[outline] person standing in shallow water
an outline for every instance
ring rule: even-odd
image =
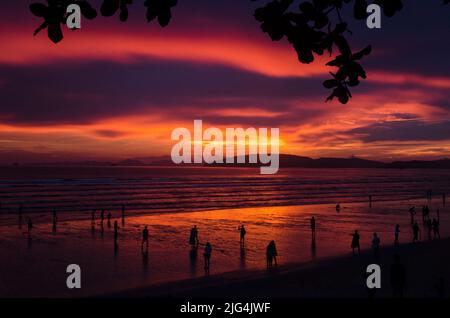
[[[358,232],[358,230],[354,230],[356,231],[352,234],[352,239],[351,246],[353,255],[355,255],[355,249],[359,250],[358,251],[358,256],[360,253],[360,236]]]
[[[145,242],[146,245],[147,250],[148,249],[149,241],[149,233],[148,228],[149,227],[145,226],[142,232],[142,241],[141,248],[143,248]]]
[[[409,208],[409,211],[411,220],[411,224],[414,224],[414,216],[416,213],[415,206],[413,206]]]
[[[395,229],[395,231],[394,236],[395,234],[394,244],[397,245],[399,244],[399,238],[400,228],[399,224],[396,224]]]
[[[312,218],[310,220],[310,225],[312,237],[312,242],[315,242],[316,234],[316,221],[314,216],[312,216]]]
[[[277,252],[276,245],[274,240],[271,240],[268,245],[266,249],[266,257],[267,267],[268,269],[272,268],[274,262],[276,267],[277,265]]]
[[[420,230],[419,226],[417,222],[415,222],[413,226],[413,243],[418,242],[419,240],[419,234]]]
[[[245,240],[246,231],[244,225],[242,224],[238,229],[240,232],[240,244],[244,246]]]
[[[197,245],[199,244],[198,235],[198,230],[196,225],[194,225],[194,226],[191,230],[190,234],[189,243],[192,245]]]
[[[211,256],[212,252],[212,247],[209,241],[205,244],[204,255],[204,268],[206,273],[209,273],[210,263]]]

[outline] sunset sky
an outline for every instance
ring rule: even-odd
[[[99,16],[95,21],[82,20],[82,29],[74,32],[64,29],[65,39],[56,45],[49,41],[44,31],[34,38],[32,34],[42,21],[27,10],[31,1],[3,1],[0,14],[0,163],[11,162],[96,159],[117,159],[170,155],[172,130],[178,126],[192,129],[193,119],[202,119],[204,127],[280,127],[281,152],[313,157],[348,157],[352,155],[386,161],[411,158],[430,159],[450,157],[450,6],[443,6],[441,1],[409,0],[399,14],[390,19],[384,17],[381,30],[368,30],[363,22],[352,22],[353,36],[348,36],[352,47],[360,49],[371,43],[374,52],[362,62],[366,67],[368,80],[352,90],[354,97],[347,105],[324,102],[329,91],[321,86],[332,69],[323,64],[331,58],[323,56],[310,65],[300,64],[293,50],[286,41],[273,42],[263,33],[253,15],[255,8],[264,4],[265,0],[180,0],[174,9],[172,22],[164,29],[155,23],[146,23],[142,1],[135,1],[128,23],[121,23],[117,16],[109,18]]]

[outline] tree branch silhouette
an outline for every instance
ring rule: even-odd
[[[367,7],[371,4],[378,4],[386,17],[392,17],[403,8],[403,0],[312,0],[308,1],[298,0],[266,0],[263,7],[256,9],[254,16],[259,23],[262,31],[268,34],[272,41],[279,41],[285,38],[292,46],[296,52],[300,63],[307,64],[312,63],[316,55],[321,56],[326,52],[331,56],[335,55],[334,59],[325,64],[338,69],[334,72],[330,72],[331,78],[323,82],[324,87],[331,90],[331,94],[325,100],[330,101],[337,98],[340,103],[346,104],[352,96],[349,87],[357,87],[362,79],[366,79],[366,73],[363,67],[359,62],[362,58],[370,54],[373,47],[369,45],[354,54],[349,44],[346,36],[352,32],[348,29],[348,23],[342,19],[341,10],[346,6],[352,6],[353,18],[357,20],[365,20],[367,16]],[[35,30],[34,35],[47,28],[48,37],[52,42],[57,43],[63,39],[62,25],[66,23],[67,16],[66,9],[70,4],[79,4],[83,17],[94,20],[97,16],[97,10],[92,7],[88,0],[46,0],[47,4],[37,2],[30,5],[30,10],[34,15],[44,19],[43,23]],[[142,0],[147,11],[146,16],[148,23],[157,20],[161,27],[168,26],[172,17],[172,8],[176,6],[178,0]],[[100,9],[101,15],[108,17],[118,15],[121,22],[125,22],[128,18],[128,6],[132,4],[134,0],[103,0]],[[450,0],[443,0],[443,4],[449,4]],[[260,2],[264,0],[250,0]]]

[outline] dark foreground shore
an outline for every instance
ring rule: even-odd
[[[372,251],[367,251],[358,256],[345,256],[301,264],[295,264],[281,265],[272,271],[255,271],[233,272],[196,279],[187,280],[166,284],[124,291],[108,296],[117,297],[213,297],[242,297],[327,298],[368,298],[368,292],[366,285],[366,269],[368,264],[378,264],[381,268],[381,289],[377,289],[375,296],[385,298],[394,297],[390,283],[390,267],[396,254],[400,255],[400,262],[406,267],[406,284],[404,296],[417,298],[449,296],[445,291],[446,283],[450,282],[450,239],[443,239],[380,249],[380,256],[374,258]],[[438,283],[444,279],[444,291],[439,291]]]

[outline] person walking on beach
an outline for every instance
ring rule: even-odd
[[[273,262],[277,267],[277,252],[276,245],[274,240],[271,240],[268,245],[266,249],[266,254],[267,268],[269,269],[273,267]]]
[[[419,234],[420,230],[419,226],[417,222],[415,222],[413,226],[413,243],[418,242],[419,240]]]
[[[396,224],[395,229],[394,236],[395,234],[394,244],[397,245],[399,244],[399,238],[400,228],[399,224]]]
[[[149,241],[149,233],[148,228],[149,227],[145,226],[142,232],[142,241],[141,248],[143,248],[145,242],[146,245],[147,250],[148,249]]]
[[[416,213],[415,206],[413,206],[409,208],[409,211],[411,219],[411,224],[414,224],[414,216]]]
[[[440,240],[439,223],[440,223],[439,218],[437,219],[433,218],[432,226],[433,230],[433,232],[434,236],[433,234],[434,239],[439,238]]]
[[[244,225],[242,224],[238,229],[240,232],[240,244],[244,246],[245,240],[246,231]]]
[[[192,245],[197,245],[199,244],[198,235],[198,230],[196,225],[193,225],[195,226],[191,229],[189,243]]]
[[[352,239],[351,246],[353,255],[355,255],[355,248],[359,249],[358,250],[358,256],[360,253],[360,236],[358,232],[358,230],[354,230],[356,231],[352,234]]]
[[[204,268],[206,273],[209,273],[210,263],[211,256],[212,252],[212,247],[209,241],[205,244],[204,253]]]
[[[393,296],[402,298],[403,296],[406,283],[406,270],[404,266],[400,263],[400,259],[398,254],[394,254],[394,262],[395,263],[391,264],[390,271],[390,283],[393,290]]]
[[[110,211],[107,216],[107,225],[109,229],[111,226],[111,218],[112,216]]]
[[[373,233],[372,244],[372,248],[374,252],[374,257],[378,257],[380,243],[380,239],[377,233]]]
[[[312,237],[312,242],[315,242],[316,232],[316,221],[314,216],[312,216],[312,218],[310,220],[310,225]]]

